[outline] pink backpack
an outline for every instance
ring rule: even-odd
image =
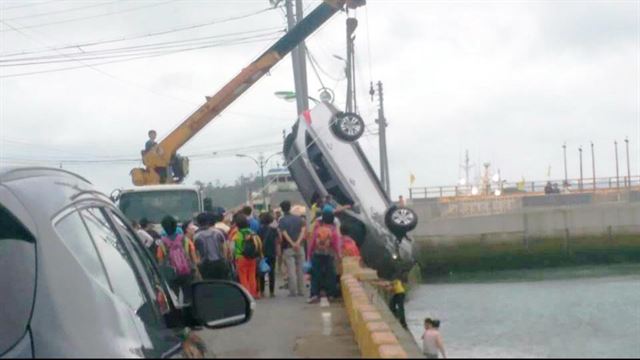
[[[168,255],[169,265],[175,270],[177,275],[191,275],[191,268],[183,247],[183,240],[184,236],[181,234],[177,235],[175,240],[171,240],[167,237],[163,237],[162,240],[166,247],[168,251]]]

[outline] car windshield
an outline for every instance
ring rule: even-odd
[[[173,190],[169,191],[146,191],[125,193],[121,195],[119,202],[119,207],[128,219],[138,221],[143,218],[147,218],[150,222],[159,223],[165,215],[171,215],[179,221],[189,220],[198,214],[199,210],[198,196],[196,191],[186,190],[180,191]]]

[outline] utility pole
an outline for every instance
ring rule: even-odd
[[[591,142],[591,146],[592,164],[593,184],[593,189],[595,193],[596,187],[596,180],[595,163],[594,150],[594,146],[593,142]]]
[[[258,159],[261,175],[261,188],[263,204],[263,210],[266,211],[267,209],[266,195],[265,184],[264,171],[264,167],[265,163],[264,156],[261,152]]]
[[[304,41],[291,52],[292,59],[297,108],[298,115],[308,109],[308,93],[306,81],[306,62],[304,66],[302,64],[305,60],[304,55]],[[293,6],[293,0],[285,0],[285,4],[288,27],[289,31],[296,25],[296,21]],[[302,6],[300,5],[296,11],[302,14]],[[301,16],[297,18],[300,20]]]
[[[618,145],[617,141],[618,140],[614,141],[615,152],[616,170],[616,184],[618,189],[620,188],[619,179],[619,169],[618,150]]]
[[[470,170],[476,165],[470,164],[469,152],[468,148],[466,151],[465,149],[465,158],[464,165],[459,166],[464,170],[465,174],[465,179],[464,177],[465,183],[462,185],[467,189],[471,188],[470,179]]]
[[[566,146],[566,142],[565,142],[562,147],[563,147],[564,161],[564,168],[565,178],[564,187],[567,187],[568,185],[568,178],[567,161]]]
[[[380,81],[377,83],[378,89],[379,106],[378,113],[378,117],[375,122],[378,124],[379,134],[380,162],[380,178],[383,188],[390,197],[390,182],[388,158],[386,140],[386,128],[388,124],[385,117],[384,110],[384,100],[383,85]],[[370,93],[374,90],[372,87]]]
[[[299,61],[299,74],[301,81],[301,93],[299,97],[304,107],[304,111],[309,109],[309,99],[307,78],[306,55],[306,45],[305,41],[301,41],[296,49],[299,53],[298,57]],[[295,8],[296,12],[296,24],[300,22],[304,17],[303,0],[296,0],[296,4]],[[295,94],[298,94],[297,89]]]
[[[580,173],[580,177],[579,188],[581,192],[583,189],[583,171],[582,152],[582,146],[580,146],[578,150],[579,150],[579,155]]]
[[[346,64],[347,89],[346,112],[356,112],[355,96],[354,65],[354,44],[355,36],[353,35],[358,25],[358,22],[356,18],[348,17],[346,21],[346,49],[347,53]]]
[[[626,150],[627,168],[627,176],[628,180],[629,188],[631,188],[631,176],[630,165],[629,146],[629,141],[628,136],[626,139],[625,137]]]

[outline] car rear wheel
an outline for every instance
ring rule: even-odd
[[[339,138],[345,141],[349,141],[349,142],[358,140],[361,137],[365,130],[365,125],[363,120],[358,114],[352,113],[345,113],[341,112],[341,113],[336,114],[334,120],[332,124],[332,129],[335,135]]]
[[[385,218],[385,222],[388,228],[398,237],[403,237],[409,232],[413,230],[417,225],[418,218],[415,212],[411,209],[405,207],[401,207],[393,206],[387,212]]]

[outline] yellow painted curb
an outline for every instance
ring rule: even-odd
[[[408,358],[406,351],[399,345],[383,345],[378,348],[379,354],[379,358],[384,359],[404,359]]]

